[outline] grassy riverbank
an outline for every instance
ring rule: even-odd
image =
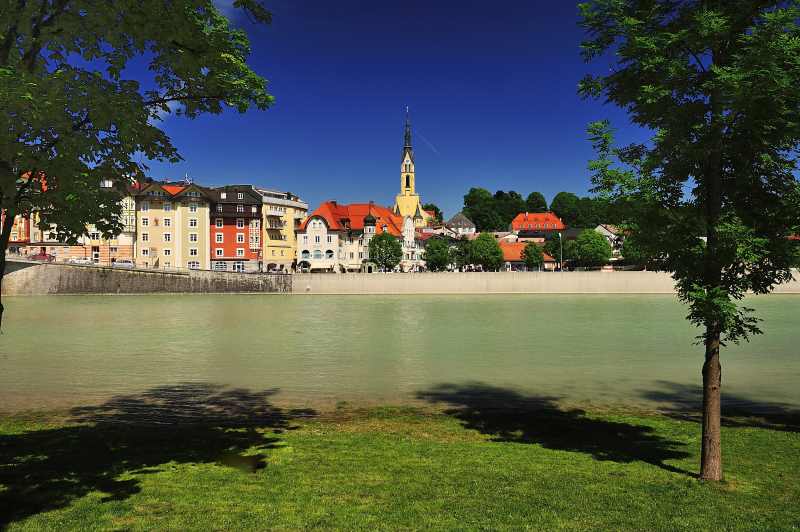
[[[666,416],[564,411],[544,403],[509,406],[506,401],[488,403],[467,394],[449,413],[405,408],[358,410],[343,408],[325,415],[258,407],[251,397],[231,395],[176,413],[185,416],[181,425],[142,424],[142,405],[124,402],[70,412],[69,419],[27,415],[0,418],[0,528],[31,530],[100,529],[296,529],[300,528],[467,529],[529,528],[534,529],[694,530],[709,529],[778,530],[800,527],[800,427],[732,419],[724,430],[726,482],[720,485],[703,484],[692,476],[698,467],[699,424]]]

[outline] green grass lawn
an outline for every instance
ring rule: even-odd
[[[672,416],[562,410],[546,398],[529,398],[484,387],[449,387],[430,392],[425,398],[437,404],[447,401],[447,409],[379,408],[360,410],[345,407],[322,415],[276,408],[267,403],[267,394],[194,388],[172,395],[153,390],[148,397],[128,397],[61,416],[27,414],[0,418],[0,526],[11,530],[246,529],[356,528],[360,529],[713,530],[790,530],[800,528],[800,426],[731,419],[723,431],[726,482],[716,485],[698,482],[699,424]]]

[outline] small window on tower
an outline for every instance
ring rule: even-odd
[[[406,188],[410,188],[410,176],[408,175],[406,175]]]

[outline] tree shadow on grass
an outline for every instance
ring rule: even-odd
[[[722,403],[722,425],[730,427],[750,427],[792,432],[800,432],[800,410],[784,403],[753,400],[725,392],[723,382]],[[659,411],[674,419],[698,422],[702,422],[702,387],[667,381],[658,381],[659,389],[640,391],[643,398],[660,404]]]
[[[559,408],[556,397],[536,396],[526,396],[511,390],[479,383],[462,385],[443,384],[417,394],[418,398],[434,403],[443,403],[452,406],[445,412],[459,419],[465,427],[492,436],[493,441],[538,444],[549,449],[577,452],[590,455],[596,460],[626,463],[641,461],[672,472],[693,476],[694,474],[666,463],[670,460],[687,458],[689,454],[681,449],[686,443],[669,440],[655,434],[652,428],[646,426],[589,418],[583,410]]]
[[[264,452],[277,446],[279,438],[263,435],[263,429],[274,434],[293,429],[291,419],[315,415],[311,410],[285,411],[270,404],[268,400],[277,390],[254,392],[208,384],[181,384],[154,388],[141,394],[116,397],[101,405],[73,408],[68,426],[0,436],[0,484],[6,488],[0,492],[0,530],[12,522],[46,511],[61,508],[92,491],[104,492],[103,501],[122,500],[140,491],[138,476],[157,473],[168,463],[218,463],[251,472],[266,466]]]

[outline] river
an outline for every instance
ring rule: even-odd
[[[478,383],[535,397],[552,397],[568,403],[656,408],[696,402],[702,361],[702,347],[693,344],[697,331],[685,321],[686,308],[669,295],[320,296],[256,295],[156,295],[148,296],[69,296],[5,298],[7,318],[0,341],[0,411],[59,409],[98,403],[123,394],[137,394],[161,386],[180,384],[210,384],[252,390],[275,389],[274,402],[323,409],[344,401],[355,405],[412,403],[421,394],[443,384],[469,385]],[[772,295],[749,298],[747,304],[757,309],[765,334],[748,343],[726,347],[723,352],[724,391],[730,405],[800,408],[800,297]]]

